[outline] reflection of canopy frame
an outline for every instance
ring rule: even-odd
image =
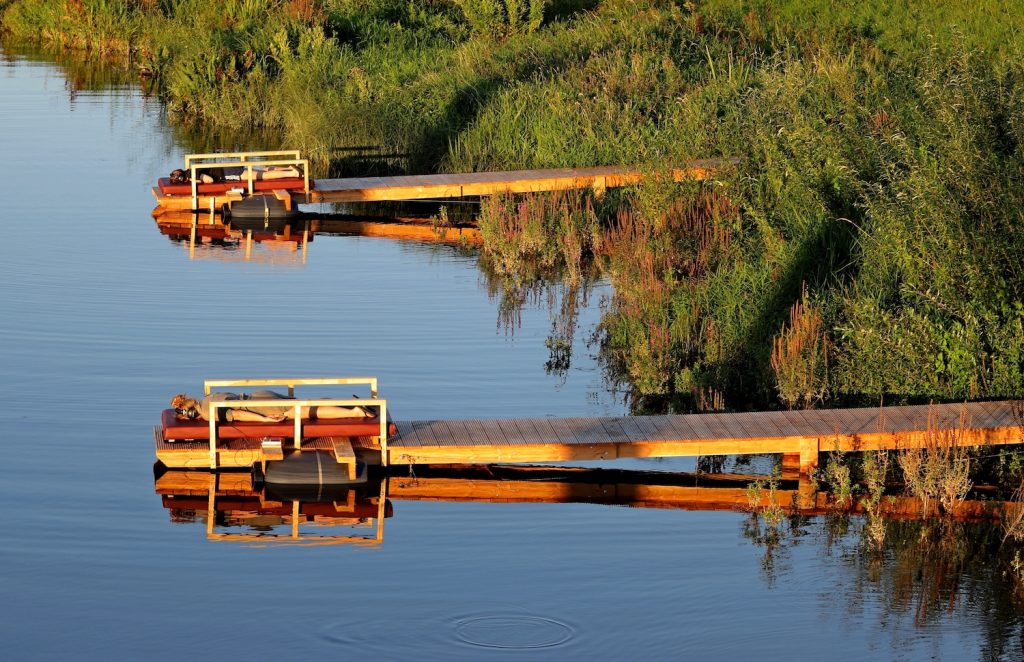
[[[309,165],[308,159],[302,159],[299,150],[280,150],[278,151],[232,152],[185,155],[185,168],[190,171],[192,202],[192,209],[198,209],[199,196],[197,176],[201,170],[228,167],[236,168],[240,166],[245,167],[248,182],[247,186],[249,195],[254,193],[253,167],[292,165],[301,171],[304,182],[304,193],[308,194],[310,190]]]
[[[210,469],[218,469],[217,446],[218,409],[229,409],[244,404],[245,409],[278,408],[285,406],[293,406],[294,426],[294,444],[296,449],[301,449],[302,439],[301,408],[318,406],[371,407],[378,410],[379,435],[376,441],[380,444],[382,463],[387,465],[387,446],[388,430],[387,401],[378,397],[378,381],[376,377],[344,377],[340,378],[290,378],[270,379],[204,380],[204,395],[209,396],[213,388],[224,387],[238,387],[247,388],[269,386],[286,386],[290,397],[295,398],[295,386],[354,385],[370,385],[371,398],[353,398],[341,399],[329,398],[285,400],[277,399],[264,400],[248,399],[241,403],[237,400],[210,400],[208,411],[204,413],[209,423]]]
[[[387,478],[380,481],[374,537],[360,536],[303,536],[300,530],[301,502],[297,500],[292,502],[291,531],[290,535],[266,534],[232,534],[215,532],[217,486],[220,475],[216,473],[211,473],[209,479],[206,534],[208,540],[276,544],[288,544],[298,546],[309,546],[351,544],[373,546],[381,544],[383,540],[383,530],[386,511]]]

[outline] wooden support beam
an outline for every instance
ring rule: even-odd
[[[345,465],[347,478],[350,480],[355,480],[357,476],[357,471],[356,456],[350,440],[344,437],[334,437],[332,440],[334,457],[337,463]]]
[[[800,441],[799,468],[801,475],[809,475],[818,468],[819,456],[819,438],[802,438]]]
[[[284,203],[285,209],[290,212],[292,209],[292,198],[291,193],[286,190],[274,190],[273,193],[276,199]]]

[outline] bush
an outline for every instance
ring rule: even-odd
[[[455,0],[474,32],[500,38],[504,38],[536,31],[542,23],[547,0]]]

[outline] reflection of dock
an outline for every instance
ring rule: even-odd
[[[479,246],[482,242],[481,232],[477,227],[459,225],[437,226],[428,219],[388,219],[336,216],[303,216],[297,219],[284,221],[257,222],[253,228],[236,222],[227,222],[219,213],[167,212],[154,218],[160,233],[173,239],[184,242],[192,259],[197,257],[196,248],[205,244],[219,244],[236,248],[233,252],[246,261],[267,261],[266,257],[256,255],[253,248],[257,245],[288,254],[299,256],[304,263],[309,245],[317,234],[374,237],[462,246]]]
[[[821,515],[836,512],[832,496],[826,492],[818,492],[814,481],[804,476],[797,479],[780,481],[774,493],[764,489],[759,491],[754,502],[748,485],[767,476],[736,474],[678,473],[540,466],[494,466],[487,467],[462,467],[432,471],[427,475],[407,478],[395,477],[389,479],[388,497],[392,500],[492,503],[584,503],[645,508],[703,511],[743,511],[777,504],[792,513],[807,516]],[[1010,508],[1020,508],[1018,503],[1000,501],[966,500],[953,505],[948,515],[960,519],[998,519]],[[880,503],[878,513],[889,518],[920,518],[924,510],[920,499],[907,496],[885,496]],[[864,507],[856,498],[846,512],[861,513]]]
[[[190,259],[197,259],[197,246],[216,243],[238,248],[231,252],[220,250],[208,256],[200,252],[198,256],[225,259],[227,255],[236,255],[245,261],[276,262],[273,256],[263,255],[254,255],[254,246],[258,245],[289,256],[300,256],[301,262],[305,262],[309,243],[313,241],[314,233],[308,223],[284,221],[260,222],[248,225],[225,223],[220,215],[215,213],[199,214],[188,212],[168,212],[154,218],[159,231],[172,239],[185,242]]]
[[[260,544],[283,543],[292,545],[379,544],[383,538],[383,520],[392,514],[384,492],[387,483],[380,483],[367,490],[365,485],[342,488],[327,486],[312,486],[299,491],[285,486],[283,495],[276,495],[254,484],[251,473],[200,473],[185,471],[166,471],[156,477],[155,490],[161,497],[163,506],[171,511],[172,520],[178,522],[200,521],[206,525],[207,539]],[[373,527],[373,535],[332,535],[322,533],[326,528],[356,528]],[[246,532],[222,532],[217,528],[244,528]],[[288,526],[288,533],[273,533],[273,527]]]
[[[1005,401],[925,406],[653,416],[476,420],[428,420],[397,423],[398,435],[388,440],[386,464],[429,464],[574,461],[624,458],[751,454],[784,454],[789,465],[798,463],[802,473],[817,466],[819,452],[914,448],[934,443],[954,443],[961,446],[1016,444],[1022,441],[1020,403]]]
[[[813,516],[837,512],[829,494],[816,491],[816,483],[806,477],[780,482],[774,491],[758,490],[753,497],[746,487],[761,476],[726,474],[697,474],[555,467],[490,466],[486,467],[436,467],[423,476],[391,477],[346,489],[312,486],[291,489],[284,495],[275,495],[270,487],[254,482],[249,473],[206,474],[179,470],[166,471],[157,477],[154,488],[173,521],[204,523],[208,540],[253,544],[324,545],[377,545],[383,541],[385,519],[393,517],[392,502],[405,501],[506,504],[511,503],[582,503],[610,506],[698,511],[745,511],[777,505],[794,515]],[[1013,502],[967,500],[954,505],[948,515],[956,519],[992,520],[1016,513],[1021,505]],[[881,500],[876,513],[890,519],[917,519],[924,515],[921,500],[912,497],[888,496]],[[856,499],[846,512],[861,513],[864,508]],[[325,535],[325,530],[347,529],[343,534]],[[358,528],[372,528],[365,536],[354,533]]]
[[[479,229],[473,226],[436,226],[428,220],[396,220],[365,218],[323,217],[310,220],[310,229],[318,233],[388,238],[402,240],[476,246],[482,244],[482,236]]]

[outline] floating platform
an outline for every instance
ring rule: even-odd
[[[354,477],[360,456],[372,455],[362,461],[376,461],[387,455],[387,438],[398,431],[388,419],[387,401],[378,397],[378,383],[375,377],[340,377],[334,378],[212,380],[204,381],[204,396],[208,396],[208,409],[199,413],[200,418],[184,418],[173,409],[162,410],[160,424],[154,428],[156,458],[167,468],[216,470],[260,466],[265,470],[268,462],[281,462],[294,453],[313,452],[329,455],[337,463],[347,465],[349,476]],[[296,386],[364,386],[370,389],[370,398],[297,398]],[[293,409],[290,420],[259,422],[240,421],[222,422],[221,410],[238,408],[256,412],[279,411],[283,407]],[[230,388],[246,391],[271,386],[287,388],[287,399],[232,398],[218,397],[213,389]],[[358,407],[374,414],[369,417],[334,418],[330,419],[304,418],[301,413],[318,407]]]

